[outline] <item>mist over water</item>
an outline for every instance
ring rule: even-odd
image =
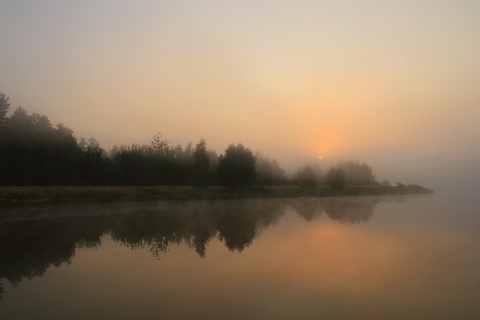
[[[394,319],[411,318],[435,319],[468,318],[480,311],[475,299],[480,279],[477,271],[480,266],[480,240],[475,226],[479,221],[474,203],[460,205],[437,195],[403,197],[360,197],[174,202],[154,202],[59,206],[39,208],[10,209],[0,215],[1,243],[0,281],[3,291],[0,306],[0,316],[10,319],[66,317],[71,319],[92,318],[110,318],[127,319],[131,313],[148,320],[162,316],[172,318],[193,317],[217,319],[289,319],[293,316],[299,319],[326,317],[334,319],[368,319],[375,317]]]
[[[224,2],[216,0],[192,1],[18,1],[0,0],[0,186],[0,263],[0,319],[434,319],[476,319],[480,313],[480,187],[480,132],[479,47],[480,1],[262,1]],[[435,190],[434,195],[405,197],[365,197],[169,202],[140,202],[4,208],[18,200],[17,190],[28,186],[23,196],[43,195],[44,189],[31,186],[77,186],[85,198],[108,185],[105,195],[115,194],[117,186],[137,186],[147,193],[160,185],[189,191],[191,187],[236,187],[253,184],[257,191],[272,186],[340,190],[350,183],[380,188],[397,185],[418,185]],[[353,161],[363,174],[338,172],[339,161]],[[82,186],[96,186],[92,191],[81,190]]]

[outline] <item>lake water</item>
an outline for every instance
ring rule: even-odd
[[[453,199],[440,195],[431,196],[245,200],[218,201],[114,203],[14,209],[3,210],[0,216],[0,319],[325,319],[472,319],[480,316],[480,224],[478,200]]]

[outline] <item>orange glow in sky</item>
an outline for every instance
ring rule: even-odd
[[[240,143],[282,161],[288,159],[298,165],[310,157],[347,157],[367,161],[384,173],[400,170],[398,163],[418,162],[422,166],[438,158],[468,158],[480,137],[477,121],[480,117],[478,85],[480,70],[478,36],[480,28],[480,1],[445,1],[440,3],[371,1],[367,3],[328,1],[269,1],[227,4],[212,0],[183,2],[143,1],[132,3],[105,0],[100,3],[79,1],[30,3],[10,1],[0,3],[0,38],[3,42],[0,57],[0,91],[8,95],[13,107],[21,105],[29,111],[47,115],[53,124],[61,122],[73,129],[77,137],[95,137],[107,151],[115,144],[147,143],[158,132],[173,143],[187,144],[205,138],[208,146],[220,153],[231,143]]]

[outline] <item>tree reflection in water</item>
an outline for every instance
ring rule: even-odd
[[[0,278],[7,279],[14,287],[24,279],[42,276],[49,267],[70,263],[75,255],[76,249],[85,247],[95,249],[101,245],[101,237],[107,233],[119,244],[133,248],[147,248],[158,259],[174,244],[185,243],[196,251],[200,257],[205,258],[207,244],[213,239],[218,238],[231,251],[240,251],[249,246],[262,230],[277,223],[289,208],[309,222],[325,213],[331,219],[346,223],[356,223],[365,222],[372,216],[375,205],[385,201],[398,201],[398,197],[353,197],[351,198],[319,198],[206,201],[84,205],[36,209],[31,212],[27,210],[12,210],[0,216]],[[0,282],[0,299],[5,291]]]

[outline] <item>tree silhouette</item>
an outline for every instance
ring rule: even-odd
[[[4,126],[6,121],[6,115],[9,109],[10,104],[9,101],[9,97],[5,95],[7,94],[1,93],[0,94],[0,128]]]
[[[205,139],[201,139],[197,144],[193,152],[193,182],[195,185],[202,186],[208,184],[208,173],[210,165],[210,158],[206,147],[206,143]]]
[[[316,186],[317,186],[318,182],[316,174],[314,172],[310,166],[307,166],[303,168],[298,170],[295,175],[294,179],[301,187],[306,188],[312,188]]]
[[[45,116],[34,113],[29,115],[24,108],[18,107],[10,117],[6,119],[5,126],[0,130],[1,140],[0,165],[2,172],[0,183],[10,185],[49,185],[54,184],[61,185],[78,183],[78,162],[81,156],[81,151],[72,130],[61,124],[54,129],[51,125],[49,119]]]
[[[263,185],[278,185],[286,182],[286,175],[285,170],[281,168],[277,160],[268,158],[257,151],[255,154],[256,174],[256,183]]]
[[[328,172],[325,179],[326,179],[326,183],[331,186],[332,189],[337,190],[343,190],[344,187],[346,183],[346,176],[344,170],[340,168],[331,168]]]
[[[375,180],[375,176],[373,174],[372,168],[365,163],[361,163],[357,161],[344,161],[339,162],[337,167],[343,169],[345,173],[346,177],[346,183],[351,184],[362,185],[373,184]]]
[[[6,166],[7,161],[6,156],[7,158],[7,152],[5,142],[5,133],[4,131],[7,119],[6,115],[9,109],[10,104],[9,99],[4,93],[0,93],[0,184],[3,184],[6,179],[5,173],[7,169],[7,164]]]
[[[110,153],[105,152],[94,138],[77,140],[72,130],[61,123],[53,127],[46,115],[30,114],[20,105],[8,116],[10,104],[8,95],[0,92],[0,185],[165,185],[183,185],[192,184],[197,186],[220,185],[231,187],[256,184],[263,185],[275,185],[293,183],[308,189],[327,182],[333,189],[341,190],[347,184],[378,184],[369,165],[355,161],[340,161],[335,170],[331,171],[327,180],[318,164],[311,163],[302,167],[290,181],[276,160],[264,156],[259,152],[253,154],[251,150],[240,144],[228,146],[223,155],[217,156],[216,152],[207,148],[205,139],[201,139],[194,148],[191,143],[173,146],[158,132],[148,144],[114,147]],[[385,180],[382,185],[390,185]]]
[[[382,179],[381,185],[384,186],[389,186],[387,187],[391,186],[391,184],[389,180],[385,179],[383,181]]]
[[[235,145],[231,144],[225,151],[225,155],[220,155],[219,160],[218,169],[219,179],[222,184],[229,187],[236,187],[244,185],[252,185],[255,180],[255,158],[251,150],[245,147],[241,144]]]

